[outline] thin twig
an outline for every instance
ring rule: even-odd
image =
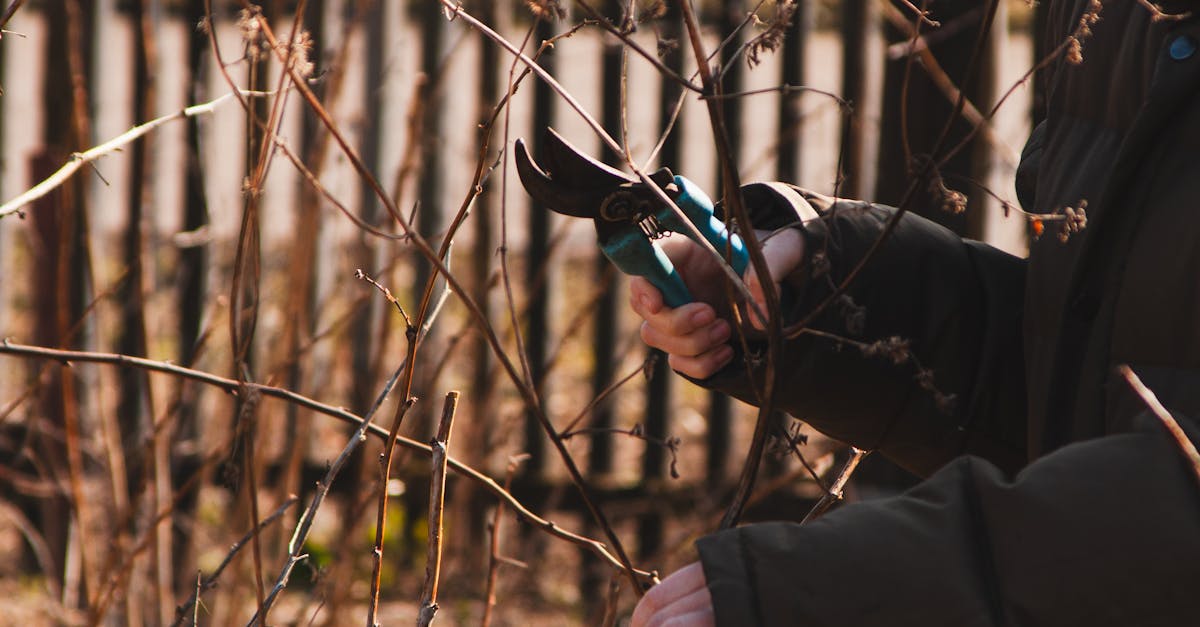
[[[1164,12],[1155,4],[1149,0],[1136,0],[1139,4],[1151,13],[1151,22],[1168,21],[1180,21],[1188,18],[1192,15],[1190,11],[1174,14]]]
[[[936,57],[922,39],[915,27],[890,3],[882,3],[884,15],[893,26],[903,31],[911,39],[919,43],[913,44],[911,54],[925,71],[929,78],[951,104],[962,101],[961,116],[973,126],[972,136],[978,131],[984,138],[998,153],[1008,166],[1015,168],[1020,156],[1001,138],[989,122],[994,112],[986,115],[979,110],[954,82],[941,66]]]
[[[640,364],[623,377],[609,385],[592,399],[565,427],[560,430],[565,439],[588,414],[607,397],[640,374],[650,371],[653,367],[653,362],[658,360],[657,354],[652,353]]]
[[[452,0],[439,0],[452,17],[462,19],[515,56],[556,92],[584,121],[596,134],[604,145],[617,156],[625,157],[624,149],[582,105],[548,72],[502,36],[475,18]],[[671,209],[688,230],[689,237],[719,262],[719,267],[730,280],[731,285],[751,304],[754,300],[737,274],[726,261],[725,251],[718,251],[703,235],[666,192],[653,182],[638,164],[626,162],[631,170],[662,205]]]
[[[342,150],[357,173],[364,180],[404,231],[411,234],[414,245],[436,271],[442,274],[447,282],[482,327],[490,345],[511,379],[516,383],[526,405],[533,411],[557,450],[573,483],[579,491],[590,513],[604,532],[619,560],[620,565],[628,574],[635,590],[641,590],[641,582],[618,537],[590,496],[586,483],[564,444],[556,435],[550,421],[532,388],[522,384],[520,377],[500,345],[480,307],[456,278],[447,271],[439,255],[420,234],[414,230],[347,140],[327,111],[302,79],[294,75],[295,68],[285,67],[288,72],[293,74],[293,84]],[[461,6],[447,0],[440,0],[450,13],[471,22],[510,49],[514,50],[506,40],[461,10]],[[267,21],[259,15],[257,22],[268,42],[277,55],[283,55]],[[531,68],[545,79],[549,76],[520,52],[516,51]],[[412,380],[411,357],[403,386],[406,398]],[[372,599],[377,598],[380,570],[374,578]],[[591,116],[581,112],[590,125],[602,132]],[[390,443],[397,441],[394,432],[388,439],[387,451],[391,450]],[[381,501],[386,499],[386,490],[381,490]],[[390,458],[386,458],[384,464],[386,473]],[[377,525],[377,533],[382,533],[383,525]],[[665,192],[653,186],[665,199]],[[399,424],[393,422],[393,430],[398,430]],[[611,146],[612,138],[604,135]],[[574,102],[568,93],[564,97]]]
[[[412,322],[402,306],[387,287],[384,286],[360,269],[356,269],[354,274],[355,278],[365,281],[373,286],[380,291],[387,301],[394,306],[404,321],[407,328],[412,326]]]
[[[687,90],[698,94],[703,93],[703,89],[666,66],[657,55],[646,50],[630,36],[631,32],[617,28],[612,22],[584,0],[575,0],[575,4],[581,8],[598,24],[608,32],[618,38],[623,44],[623,48],[632,50],[655,67],[661,75],[669,77]]]
[[[616,625],[618,605],[620,599],[621,581],[618,573],[614,573],[609,582],[608,591],[606,598],[605,609],[601,624],[604,627],[612,627]]]
[[[172,114],[160,117],[130,129],[110,140],[81,153],[73,153],[67,163],[46,179],[0,206],[0,219],[14,213],[19,213],[22,208],[43,197],[64,183],[81,168],[97,159],[121,148],[163,125],[173,121],[185,119],[211,113],[236,94],[229,93],[208,102],[187,107]],[[263,97],[272,95],[272,92],[266,92],[239,90],[240,95],[251,97]]]
[[[758,318],[767,321],[767,346],[764,377],[761,388],[753,386],[758,399],[759,409],[752,438],[734,496],[720,524],[721,529],[731,528],[737,524],[755,482],[765,447],[771,421],[775,381],[775,367],[782,343],[779,294],[770,280],[770,272],[757,236],[752,228],[743,228],[742,236],[748,250],[751,264],[761,283],[767,312],[756,311]],[[736,166],[733,162],[729,133],[724,124],[723,104],[721,99],[705,99],[720,162],[727,215],[737,220],[739,224],[750,225],[749,214],[741,197],[740,182]],[[719,79],[715,80],[705,58],[699,25],[690,2],[684,1],[680,5],[706,94],[718,94],[722,92]],[[735,325],[744,344],[745,339],[741,332],[742,325]],[[739,277],[735,277],[734,286],[744,286]],[[754,305],[754,299],[748,298],[746,303]]]
[[[197,624],[199,600],[201,594],[216,585],[217,579],[232,560],[251,538],[257,535],[268,526],[278,519],[293,505],[298,502],[299,498],[293,495],[289,498],[267,517],[261,520],[256,527],[246,532],[238,541],[233,544],[222,561],[212,573],[201,581],[199,571],[197,575],[197,583],[194,593],[186,600],[177,606],[174,625],[181,625],[189,610],[195,609],[192,614],[193,624]]]
[[[682,441],[680,437],[674,436],[663,438],[654,437],[646,434],[643,426],[639,423],[627,429],[615,427],[593,427],[563,432],[561,437],[564,441],[580,435],[612,434],[629,436],[666,449],[670,455],[669,474],[674,479],[679,479],[677,454]]]
[[[1200,482],[1200,453],[1176,420],[1159,400],[1155,394],[1145,385],[1129,366],[1124,364],[1116,367],[1119,372],[1168,431],[1181,453],[1188,461],[1198,482]]]
[[[2,18],[0,16],[0,29],[3,29],[9,22],[20,7],[24,4],[25,0],[13,0],[9,5]]]
[[[800,522],[804,524],[822,515],[836,502],[842,500],[844,487],[860,463],[870,452],[852,446],[850,456],[843,468],[828,490]]]
[[[438,609],[437,596],[441,568],[442,546],[442,539],[447,452],[453,420],[456,412],[459,396],[459,391],[451,391],[446,395],[436,437],[432,442],[430,500],[428,519],[428,540],[426,570],[426,578],[422,590],[417,623],[419,627],[426,627],[431,624]]]
[[[489,548],[489,560],[484,612],[481,622],[481,627],[489,627],[493,608],[496,603],[496,589],[498,577],[499,564],[508,562],[502,557],[500,551],[500,529],[504,508],[502,503],[498,503],[490,523],[491,529],[491,536]],[[510,490],[514,476],[520,465],[530,457],[527,453],[509,457],[504,486],[505,491]]]
[[[828,97],[835,101],[839,107],[847,107],[851,104],[832,92],[818,88],[802,85],[781,84],[776,86],[735,92],[715,94],[707,94],[700,97],[704,100],[724,100],[740,98],[747,96],[775,93],[779,93],[784,95],[798,93],[814,93]]]
[[[49,545],[34,523],[29,520],[19,509],[5,501],[0,501],[0,513],[9,518],[10,522],[14,524],[31,548],[34,558],[42,572],[42,581],[51,597],[57,599],[62,599],[62,593],[55,568],[54,561]]]
[[[307,556],[302,553],[316,515],[334,481],[360,444],[365,441],[366,430],[370,427],[373,416],[386,400],[396,384],[406,365],[402,364],[385,384],[363,417],[358,427],[345,444],[342,451],[326,471],[325,475],[319,483],[311,501],[296,526],[288,546],[288,558],[282,568],[270,593],[264,601],[262,611],[269,611],[280,593],[288,584],[293,568]],[[405,411],[410,408],[414,400],[409,398],[402,404]],[[257,615],[250,620],[251,625],[257,619]]]
[[[185,378],[216,387],[235,395],[242,386],[238,381],[169,363],[118,354],[63,350],[19,344],[6,339],[0,342],[0,354],[55,360],[68,367],[73,362],[86,362],[138,368]],[[600,541],[573,533],[534,513],[492,479],[479,471],[450,457],[447,463],[452,470],[484,487],[489,492],[501,499],[529,524],[556,537],[584,547],[615,567],[622,568],[620,561],[608,551],[607,547]],[[325,404],[287,389],[250,382],[243,385],[268,397],[280,399],[334,418],[357,427],[361,425],[365,419],[345,409]],[[426,444],[401,436],[396,436],[394,440],[396,444],[427,456],[432,454],[431,448]],[[365,432],[386,442],[387,431],[377,425],[369,424]],[[652,581],[652,574],[647,571],[634,569],[633,574],[644,582]]]

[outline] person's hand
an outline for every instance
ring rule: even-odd
[[[671,259],[693,296],[694,302],[675,308],[665,307],[661,292],[642,276],[631,279],[630,303],[633,310],[644,320],[640,335],[646,344],[667,353],[671,368],[693,378],[704,379],[717,372],[732,359],[734,352],[729,342],[733,335],[732,325],[714,305],[722,307],[725,300],[720,267],[710,253],[688,238],[675,235],[662,241],[664,251]],[[786,229],[767,239],[763,245],[763,253],[772,278],[776,285],[799,266],[804,256],[804,236],[796,229]],[[763,287],[751,265],[743,278],[755,304],[765,313],[766,305]],[[759,329],[766,328],[751,306],[750,323]],[[760,240],[766,236],[767,232],[759,232]]]
[[[701,563],[695,562],[677,571],[649,590],[636,606],[631,619],[631,627],[706,627],[715,625],[713,606]]]

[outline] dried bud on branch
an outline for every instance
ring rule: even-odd
[[[764,21],[756,14],[752,16],[757,25],[764,28],[763,32],[748,42],[746,52],[748,65],[753,68],[761,62],[760,55],[765,52],[774,52],[782,43],[797,8],[795,0],[780,0],[775,7],[775,15],[768,21]]]
[[[526,0],[526,5],[534,16],[539,19],[552,20],[560,20],[566,18],[566,12],[558,0]]]
[[[1087,226],[1087,217],[1086,213],[1087,201],[1082,199],[1078,204],[1078,208],[1067,207],[1062,211],[1065,218],[1062,222],[1058,236],[1059,240],[1064,243],[1068,241],[1071,235],[1081,231]]]
[[[927,189],[940,204],[940,210],[955,215],[961,214],[967,210],[968,198],[964,193],[948,187],[940,171],[928,155],[913,155],[910,170],[911,176],[920,176],[926,173],[929,180]]]
[[[871,357],[885,357],[891,360],[894,364],[899,365],[904,363],[910,359],[910,342],[897,336],[891,336],[875,342],[868,344],[861,349],[864,355]]]
[[[1068,63],[1079,65],[1083,61],[1082,50],[1082,41],[1092,35],[1091,26],[1097,23],[1100,19],[1100,13],[1102,5],[1100,0],[1091,0],[1087,8],[1081,17],[1074,33],[1067,38],[1066,59]]]

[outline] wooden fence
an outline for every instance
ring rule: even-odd
[[[645,167],[668,165],[718,195],[718,165],[705,105],[670,75],[692,76],[696,67],[677,3],[591,3],[627,40],[606,32],[582,1],[552,20],[557,3],[477,0],[458,16],[435,1],[274,0],[251,12],[221,1],[210,23],[204,2],[47,0],[18,3],[0,42],[0,191],[9,201],[66,165],[79,171],[33,202],[0,210],[0,448],[0,544],[15,557],[0,566],[0,596],[18,598],[15,611],[71,623],[135,624],[244,622],[267,605],[273,621],[413,620],[424,577],[432,467],[416,447],[433,436],[447,391],[460,390],[449,455],[483,475],[452,471],[447,496],[439,621],[599,622],[615,568],[579,534],[606,543],[608,558],[668,571],[689,559],[690,540],[714,528],[733,492],[756,412],[680,380],[640,343],[622,279],[596,251],[591,225],[531,206],[507,159],[512,140],[551,126],[613,164],[619,163],[562,97],[467,22],[474,17],[523,49],[544,67]],[[868,1],[761,3],[700,2],[704,45],[723,74],[726,120],[742,180],[791,180],[823,192],[896,202],[909,177],[901,133],[918,154],[949,120],[951,137],[964,137],[1034,62],[1024,5],[1000,5],[977,72],[967,66],[989,6],[965,1],[935,7],[941,26],[915,41],[910,10]],[[1020,251],[1026,227],[968,181],[1005,193],[1032,110],[1029,89],[1018,88],[974,142],[943,173],[971,199],[966,214],[927,213],[963,233]],[[747,518],[799,518],[822,492],[793,454],[772,454]],[[373,423],[409,438],[381,473],[382,437],[356,445],[357,420],[377,408]],[[777,46],[749,46],[787,4],[797,9]],[[559,446],[580,470],[611,531],[600,528],[566,468]],[[397,217],[436,249],[454,281],[430,280],[437,268]],[[829,445],[815,437],[802,449],[813,465],[829,466]],[[149,131],[96,157],[87,151],[132,129]],[[958,88],[968,96],[967,112],[951,120]],[[632,607],[628,581],[614,607]],[[642,10],[636,21],[624,21],[623,6]]]

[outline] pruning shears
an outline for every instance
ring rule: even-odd
[[[671,233],[681,233],[695,239],[693,232],[661,197],[638,178],[615,169],[581,153],[552,129],[548,129],[543,143],[542,164],[534,164],[522,139],[515,140],[515,161],[519,177],[530,196],[559,214],[593,219],[600,249],[625,274],[645,277],[663,293],[665,305],[676,307],[692,302],[691,294],[670,260],[655,241]],[[691,181],[663,167],[648,178],[678,206],[709,244],[728,259],[735,272],[740,275],[748,265],[748,252],[742,240],[715,217],[712,200]]]

